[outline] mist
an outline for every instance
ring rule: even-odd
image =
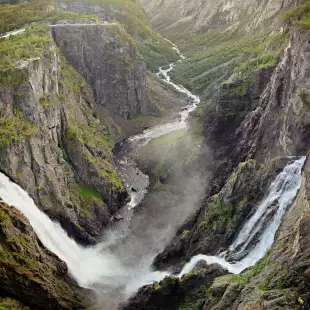
[[[105,232],[102,242],[105,251],[115,257],[115,270],[122,269],[121,277],[118,271],[109,281],[109,286],[105,285],[101,288],[97,286],[98,298],[98,304],[101,309],[117,308],[119,304],[123,303],[142,286],[161,280],[169,274],[169,269],[165,272],[155,271],[152,266],[153,260],[168,244],[175,235],[178,229],[191,214],[198,209],[208,183],[207,165],[211,158],[208,148],[203,145],[202,140],[188,130],[184,130],[184,135],[159,147],[157,143],[151,143],[134,154],[139,167],[144,172],[135,173],[135,178],[143,178],[144,173],[149,173],[150,181],[148,190],[140,204],[130,211],[126,205],[121,213],[124,219],[111,226],[109,230]],[[161,187],[159,188],[154,170],[157,165],[164,166],[167,173],[161,180]],[[187,162],[191,152],[195,152],[195,156],[191,162]],[[134,162],[130,158],[125,164]],[[165,140],[165,136],[157,141]]]

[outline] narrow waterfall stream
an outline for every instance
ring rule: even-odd
[[[28,219],[43,244],[67,263],[70,275],[77,281],[80,286],[99,289],[101,293],[108,296],[112,293],[128,297],[143,285],[159,281],[169,274],[168,272],[158,272],[151,269],[152,260],[158,253],[148,252],[136,262],[126,262],[126,249],[119,253],[122,244],[121,240],[130,234],[129,227],[134,208],[139,205],[147,192],[148,183],[148,177],[138,169],[131,155],[133,151],[145,145],[153,139],[187,126],[187,119],[190,112],[194,110],[200,102],[200,98],[194,95],[182,86],[174,84],[170,79],[169,73],[176,64],[170,64],[168,69],[160,68],[158,74],[164,81],[189,97],[190,103],[180,114],[179,118],[173,122],[148,129],[141,133],[119,144],[116,159],[116,165],[131,196],[131,202],[121,209],[117,215],[122,220],[113,222],[107,234],[101,243],[92,247],[82,247],[69,237],[59,224],[52,222],[47,215],[40,211],[28,194],[4,175],[0,173],[0,196],[3,200],[19,209]],[[217,257],[212,256],[198,255],[185,265],[179,277],[193,269],[198,261],[203,260],[209,263],[218,263],[225,267],[232,272],[237,273],[254,264],[262,257],[271,246],[276,232],[286,211],[292,203],[301,184],[301,171],[306,158],[302,157],[288,165],[278,176],[272,184],[269,193],[261,203],[253,217],[244,225],[237,238],[228,251]],[[259,229],[263,230],[255,247],[249,249],[249,245]],[[130,251],[138,257],[140,253],[135,243],[130,241]],[[228,262],[229,255],[243,258],[237,262]],[[248,250],[246,255],[241,254]],[[268,225],[263,224],[268,220]]]
[[[210,264],[217,263],[227,269],[232,273],[238,274],[248,267],[252,266],[266,254],[273,244],[275,235],[281,223],[281,221],[286,212],[293,202],[299,189],[300,189],[302,176],[301,173],[306,157],[302,157],[289,163],[284,169],[276,178],[271,185],[268,193],[264,199],[262,200],[253,216],[247,221],[241,229],[236,239],[226,252],[224,252],[217,256],[198,255],[192,258],[190,262],[186,264],[179,275],[180,277],[192,270],[199,261],[204,261]],[[252,239],[261,231],[256,244],[250,246]],[[236,261],[230,262],[227,259],[237,257]],[[241,256],[241,260],[237,259]]]

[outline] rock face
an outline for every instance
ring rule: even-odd
[[[140,0],[150,17],[152,25],[157,29],[163,32],[172,34],[178,29],[189,31],[199,31],[226,26],[235,29],[242,23],[242,27],[246,32],[254,28],[263,26],[277,22],[276,16],[279,16],[283,10],[295,2],[290,0],[278,0],[274,1],[270,0],[265,1],[249,0],[245,1],[239,0],[220,0],[222,1],[210,0],[203,1],[201,0],[188,1],[164,0],[154,0],[150,1],[146,0]]]
[[[206,291],[211,285],[215,278],[226,274],[227,272],[218,265],[210,265],[210,266],[203,264],[197,266],[193,273],[188,274],[181,279],[167,277],[159,283],[157,282],[152,285],[141,288],[135,297],[129,300],[127,305],[122,308],[128,310],[134,310],[139,309],[144,310],[154,309],[161,310],[194,309],[198,309],[202,307],[205,299]]]
[[[281,61],[275,70],[257,72],[255,77],[249,80],[248,86],[240,88],[240,81],[223,85],[207,110],[205,121],[205,130],[206,144],[211,148],[216,165],[210,190],[211,194],[219,194],[223,199],[225,207],[227,202],[231,203],[238,195],[239,189],[242,194],[237,201],[237,206],[244,198],[243,193],[252,200],[251,187],[255,197],[253,203],[255,204],[265,189],[256,184],[268,184],[272,179],[255,180],[258,175],[260,179],[260,174],[253,171],[248,175],[249,179],[243,180],[245,188],[235,187],[230,199],[225,193],[228,185],[237,172],[239,178],[243,179],[242,172],[240,176],[240,167],[230,176],[239,162],[252,158],[266,165],[268,171],[270,162],[278,156],[305,155],[308,149],[309,133],[308,128],[310,121],[310,111],[308,107],[309,90],[309,78],[306,74],[309,70],[309,44],[307,40],[308,32],[295,28],[292,32],[292,38],[289,46],[286,50]],[[220,237],[215,243],[214,232],[209,240],[206,236],[199,238],[203,220],[212,209],[212,206],[219,207],[217,199],[211,198],[203,206],[199,216],[189,228],[183,228],[192,231],[182,242],[181,237],[182,231],[162,255],[157,258],[156,264],[160,266],[162,261],[187,254],[189,259],[193,253],[216,253],[221,245],[225,247],[225,237]],[[227,213],[216,226],[215,232],[233,233],[240,223],[233,218],[229,207]],[[248,214],[238,209],[237,214],[244,220]],[[212,232],[212,225],[208,225],[207,231]],[[211,223],[213,223],[214,217],[211,212]],[[196,246],[184,245],[188,242]],[[264,83],[259,82],[263,76]]]
[[[16,209],[4,203],[0,203],[0,274],[1,278],[0,289],[0,293],[2,297],[9,296],[17,299],[32,309],[85,309],[91,305],[91,292],[78,287],[76,283],[67,275],[68,269],[65,263],[52,253],[42,246],[27,219]]]
[[[224,309],[231,310],[268,309],[272,310],[279,309],[309,309],[309,268],[310,264],[309,247],[309,201],[308,197],[309,191],[308,181],[309,175],[309,159],[304,169],[302,185],[295,202],[288,213],[278,232],[274,245],[270,252],[255,266],[243,272],[238,280],[222,281],[217,278],[210,290],[211,294],[207,300],[203,309],[206,310]],[[237,282],[239,286],[237,291],[235,287]],[[233,298],[231,292],[234,291]]]
[[[284,155],[306,154],[308,149],[308,144],[309,138],[308,129],[310,118],[310,112],[308,106],[309,95],[308,91],[310,82],[308,76],[310,55],[309,52],[308,32],[300,29],[294,29],[292,33],[291,41],[286,49],[281,62],[275,70],[268,85],[265,90],[261,98],[258,108],[247,116],[236,133],[236,137],[239,141],[240,149],[237,153],[247,153],[248,156],[254,156],[259,160],[267,160],[276,156],[286,154]]]
[[[73,66],[85,79],[93,91],[96,103],[102,105],[117,114],[127,119],[139,114],[156,114],[159,110],[153,105],[146,88],[146,69],[142,59],[138,56],[136,48],[134,43],[130,36],[116,24],[110,24],[100,25],[76,25],[72,26],[68,25],[58,25],[52,28],[55,41],[66,58],[69,64]]]
[[[187,259],[197,253],[214,254],[227,248],[244,220],[250,215],[266,190],[264,186],[268,185],[285,164],[276,156],[306,155],[308,151],[309,129],[309,54],[308,31],[293,28],[290,43],[283,53],[280,63],[274,70],[257,72],[255,77],[249,80],[244,89],[240,80],[224,84],[208,108],[205,118],[205,130],[206,142],[210,147],[214,155],[214,160],[219,163],[213,176],[213,183],[210,190],[211,197],[206,200],[198,214],[193,214],[180,230],[166,250],[156,258],[155,265],[162,269],[174,263],[180,268],[180,260]],[[309,289],[308,285],[309,263],[309,244],[307,235],[309,224],[309,207],[307,195],[307,182],[309,175],[309,160],[304,169],[302,186],[297,198],[277,233],[274,245],[264,258],[253,267],[245,271],[240,275],[216,279],[210,289],[204,305],[193,309],[215,310],[282,309],[309,309]],[[244,164],[238,162],[248,159]]]
[[[104,225],[108,222],[110,217],[125,201],[126,196],[122,182],[114,169],[111,150],[112,144],[108,137],[108,131],[104,124],[97,119],[92,110],[94,101],[91,90],[80,75],[63,61],[50,34],[46,34],[50,37],[49,46],[42,57],[19,62],[15,73],[24,74],[25,79],[16,85],[0,85],[0,100],[1,122],[3,131],[0,149],[0,169],[29,193],[39,207],[52,218],[60,222],[70,235],[85,243],[95,243]]]
[[[215,255],[225,249],[231,244],[245,220],[255,212],[258,204],[263,197],[271,183],[279,172],[285,167],[288,162],[288,158],[278,158],[264,166],[253,160],[248,161],[240,164],[229,178],[224,186],[219,193],[211,197],[204,202],[200,211],[192,216],[178,231],[177,235],[168,246],[164,252],[157,256],[154,263],[157,268],[166,269],[174,263],[177,271],[180,270],[184,261],[189,261],[194,255],[201,254],[206,254]]]

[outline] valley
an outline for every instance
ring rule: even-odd
[[[213,310],[250,310],[309,309],[309,215],[308,188],[309,167],[308,152],[310,114],[308,105],[310,82],[308,74],[310,63],[308,35],[309,1],[208,0],[204,1],[145,0],[61,0],[57,1],[33,0],[0,4],[0,198],[0,308],[6,309]]]

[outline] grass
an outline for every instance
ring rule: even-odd
[[[172,71],[172,76],[178,83],[182,84],[194,92],[199,94],[209,91],[211,96],[212,85],[220,84],[234,73],[239,74],[240,78],[247,78],[250,73],[260,68],[273,67],[277,65],[279,58],[278,56],[288,38],[288,33],[276,34],[272,34],[268,31],[245,34],[231,33],[232,32],[222,33],[220,29],[216,29],[187,39],[185,48],[191,48],[188,52],[192,53],[192,56],[177,66]]]
[[[103,207],[105,206],[102,195],[95,189],[93,188],[85,187],[81,186],[76,183],[71,183],[69,186],[70,193],[70,197],[73,202],[81,206],[81,209],[85,215],[89,216],[93,216],[94,214],[94,205],[98,206]]]
[[[27,76],[23,70],[17,70],[16,65],[17,61],[23,60],[27,60],[38,57],[41,58],[48,53],[48,48],[52,38],[49,31],[49,27],[46,25],[34,25],[36,26],[27,27],[25,33],[21,34],[17,36],[12,36],[6,39],[0,39],[0,70],[1,74],[0,83],[3,84],[7,84],[11,85],[18,84],[23,81],[22,77],[25,79]]]
[[[30,310],[30,308],[26,307],[25,307],[22,305],[17,301],[13,299],[9,298],[0,298],[0,310]]]
[[[60,10],[58,6],[55,2],[43,0],[31,0],[33,1],[25,2],[20,4],[10,5],[4,5],[0,6],[0,33],[4,33],[10,31],[21,28],[28,24],[35,22],[54,22],[58,20],[90,18],[94,18],[95,16],[78,14],[73,12]]]
[[[175,50],[173,50],[171,44],[151,29],[146,12],[137,1],[127,0],[81,0],[87,5],[99,5],[104,8],[110,7],[114,9],[115,18],[124,28],[127,33],[135,39],[137,46],[139,52],[143,58],[149,70],[156,72],[159,66],[166,65],[171,61],[179,60],[179,57]],[[73,0],[64,0],[69,3]]]
[[[219,227],[219,226],[223,227],[228,227],[230,224],[232,220],[234,213],[233,205],[232,207],[230,204],[226,204],[218,195],[214,195],[211,199],[211,201],[209,202],[205,212],[204,219],[202,223],[203,227],[204,230],[209,231],[211,230],[215,232]],[[227,229],[224,230],[227,231]]]
[[[270,257],[270,251],[268,251],[262,259],[258,261],[255,265],[246,272],[249,276],[250,277],[254,277],[260,274],[263,269],[264,269],[268,262]]]
[[[230,274],[216,278],[213,285],[214,287],[221,286],[226,286],[227,284],[236,283],[237,283],[244,286],[247,284],[248,284],[249,280],[243,276],[241,275],[233,274]]]
[[[310,106],[309,96],[307,90],[303,88],[300,89],[299,88],[297,92],[298,96],[304,105],[309,108]]]
[[[67,64],[66,63],[64,59],[62,59],[62,63],[60,75],[61,75],[61,80],[69,90],[76,94],[87,95],[91,95],[91,91],[88,84],[86,82],[84,78],[71,66]]]
[[[94,164],[100,176],[106,178],[110,184],[112,188],[120,191],[124,191],[124,187],[122,181],[120,177],[115,170],[113,165],[111,156],[112,148],[112,142],[109,138],[108,132],[106,128],[101,124],[95,121],[86,125],[87,124],[77,123],[75,120],[71,119],[70,124],[67,129],[67,133],[68,141],[77,140],[84,145],[83,150],[83,156],[85,160],[89,162]]]
[[[302,0],[300,5],[293,9],[286,12],[285,16],[285,20],[292,24],[294,24],[306,29],[310,29],[310,0]]]
[[[101,199],[102,197],[102,195],[96,190],[92,188],[81,187],[79,191],[80,196],[86,198],[96,198]]]
[[[0,147],[6,147],[10,145],[14,142],[19,142],[25,138],[30,137],[36,133],[37,127],[32,123],[24,116],[20,112],[16,112],[16,114],[10,116],[0,117]]]
[[[159,147],[165,145],[173,145],[177,143],[184,135],[186,133],[187,129],[181,129],[160,137],[152,140],[149,144],[153,147]]]

